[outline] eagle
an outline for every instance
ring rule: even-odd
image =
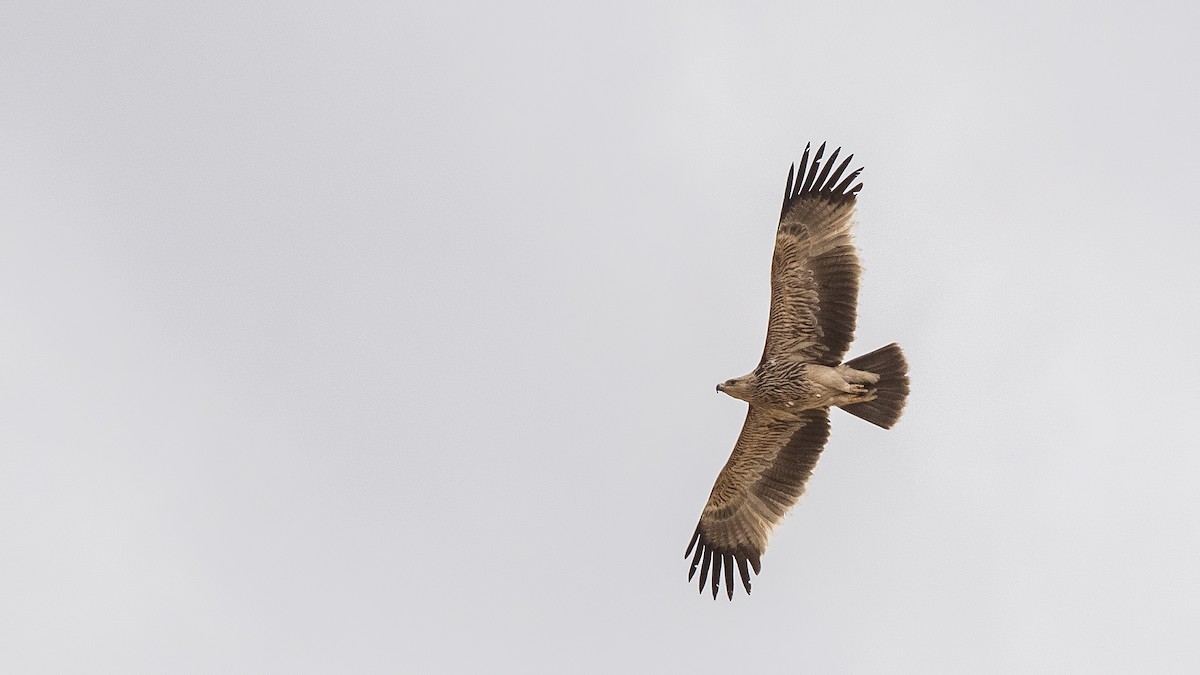
[[[852,234],[861,167],[842,178],[854,155],[837,164],[840,147],[824,160],[824,142],[809,159],[811,144],[806,145],[800,160],[789,169],[772,261],[770,312],[765,346],[759,365],[748,374],[719,383],[715,390],[749,403],[747,417],[729,459],[718,475],[684,557],[691,557],[689,582],[699,569],[699,589],[702,594],[710,577],[713,599],[718,595],[722,574],[729,599],[733,599],[735,565],[747,595],[751,589],[749,567],[757,576],[770,533],[800,498],[829,436],[829,408],[836,407],[883,428],[890,428],[900,419],[909,391],[908,366],[901,348],[894,343],[843,363],[856,326],[856,306],[861,267]]]

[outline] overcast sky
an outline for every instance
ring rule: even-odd
[[[1199,271],[1200,26],[1191,3],[778,3],[755,6],[623,3],[253,3],[6,3],[0,3],[0,664],[5,672],[1193,672],[1200,667]],[[684,549],[745,414],[745,404],[713,392],[714,383],[750,370],[760,355],[767,317],[769,258],[788,165],[811,139],[845,147],[864,167],[857,234],[865,266],[855,355],[897,340],[911,360],[913,390],[904,420],[889,432],[834,411],[832,437],[801,504],[776,532],[751,595],[715,602],[686,581]]]

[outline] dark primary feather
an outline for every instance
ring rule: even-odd
[[[784,195],[784,203],[785,207],[788,200],[791,196],[793,185],[793,181],[795,173],[795,165],[794,163],[790,166]]]
[[[831,186],[837,182],[853,158],[853,154],[849,155],[829,178],[826,184]],[[834,191],[834,189],[830,187],[830,191]]]
[[[841,194],[847,192],[846,188],[859,176],[863,169],[860,168],[855,170],[843,181],[832,189],[833,194]],[[857,193],[863,187],[861,183],[858,183],[853,189],[848,192],[852,193]],[[848,163],[853,156],[852,154],[846,161]]]
[[[809,154],[810,144],[806,144],[800,163],[798,174],[797,173],[798,179],[796,186],[796,192],[800,192],[800,187],[808,173],[806,173]],[[791,197],[795,197],[796,193],[792,193]]]
[[[813,157],[812,166],[804,183],[804,187],[799,194],[803,194],[811,191],[818,171],[820,167],[820,163],[825,147],[825,143],[823,142]]]
[[[825,164],[823,170],[815,182],[816,185],[821,186],[825,185],[830,171],[841,149],[839,146],[828,159]],[[819,186],[818,191],[821,189]]]

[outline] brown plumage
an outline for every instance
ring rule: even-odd
[[[757,575],[770,533],[801,496],[829,435],[829,408],[835,406],[886,429],[900,418],[908,392],[907,364],[898,345],[892,344],[842,364],[855,330],[857,297],[861,268],[852,237],[854,206],[861,183],[854,184],[862,168],[842,178],[852,156],[835,165],[840,147],[823,162],[824,143],[810,159],[809,146],[805,147],[798,170],[794,164],[789,173],[772,262],[770,315],[765,348],[759,364],[752,373],[717,384],[717,390],[749,402],[749,413],[730,457],[716,481],[684,558],[692,556],[689,581],[699,568],[701,593],[709,579],[715,600],[723,577],[728,598],[733,599],[735,565],[747,594],[751,589],[749,568]]]

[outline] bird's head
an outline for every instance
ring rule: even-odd
[[[738,399],[748,401],[754,390],[755,379],[753,373],[739,377],[730,379],[716,385],[716,391],[721,392]]]

